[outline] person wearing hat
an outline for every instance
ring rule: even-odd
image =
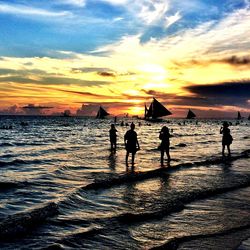
[[[137,133],[134,131],[135,127],[134,123],[131,123],[130,127],[131,129],[127,131],[124,137],[124,141],[126,150],[126,166],[128,166],[128,159],[130,152],[132,155],[132,168],[134,165],[134,161],[136,152],[140,149],[139,143],[137,137]]]
[[[170,140],[169,141],[170,136],[168,127],[164,126],[163,126],[160,132],[159,138],[161,141],[160,147],[161,153],[161,164],[163,167],[164,163],[163,165],[164,159],[164,152],[166,152],[168,158],[168,162],[170,162],[171,159],[170,156],[169,152]]]
[[[220,134],[222,134],[222,156],[225,156],[224,150],[225,152],[225,146],[227,146],[228,154],[228,156],[231,156],[230,145],[232,143],[233,139],[230,133],[229,125],[228,122],[223,122],[223,126],[220,129]]]

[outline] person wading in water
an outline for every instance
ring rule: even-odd
[[[125,148],[127,152],[126,153],[126,166],[128,166],[128,159],[130,152],[132,155],[132,168],[134,165],[134,161],[136,152],[140,149],[139,143],[137,139],[137,133],[134,131],[135,127],[134,123],[131,123],[130,129],[131,127],[131,129],[126,132],[124,138]]]
[[[116,133],[117,131],[114,124],[111,124],[111,129],[109,131],[110,141],[111,147],[111,151],[117,152],[116,151],[117,141],[117,137]]]
[[[164,152],[166,152],[168,158],[168,162],[170,162],[171,158],[170,157],[169,150],[170,142],[169,137],[170,139],[169,129],[165,126],[163,126],[160,132],[159,138],[161,141],[160,147],[161,153],[161,166],[165,165],[164,164]]]
[[[222,137],[222,156],[225,156],[224,150],[225,152],[225,146],[227,146],[228,154],[229,158],[231,156],[230,145],[232,143],[233,139],[230,133],[229,125],[228,122],[223,122],[223,126],[220,129],[220,134],[224,135]]]

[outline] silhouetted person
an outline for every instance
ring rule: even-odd
[[[222,137],[222,155],[225,156],[224,152],[225,150],[225,146],[227,146],[228,151],[228,155],[231,156],[230,147],[231,142],[232,144],[233,139],[230,133],[229,124],[227,122],[223,122],[223,126],[220,129],[220,134],[224,135]]]
[[[134,123],[131,123],[130,128],[131,126],[131,129],[127,131],[124,137],[124,141],[126,150],[126,166],[128,166],[128,161],[129,153],[133,154],[132,155],[132,166],[134,166],[134,160],[136,152],[140,149],[139,143],[137,139],[137,133],[134,131],[135,127]]]
[[[163,126],[160,132],[159,138],[161,141],[160,147],[161,153],[161,164],[163,167],[164,163],[164,152],[166,152],[168,158],[168,162],[170,162],[171,158],[170,157],[169,150],[170,142],[170,138],[169,129],[165,126]]]
[[[109,134],[111,147],[111,151],[116,151],[117,139],[116,131],[117,133],[117,131],[114,124],[111,124],[111,129],[109,130]]]

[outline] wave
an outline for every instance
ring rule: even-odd
[[[176,147],[186,147],[188,145],[184,143],[180,143],[175,146]]]
[[[6,155],[1,155],[0,158],[11,158],[15,156],[14,154],[4,154]]]
[[[173,137],[187,137],[202,136],[208,136],[215,135],[211,133],[203,134],[196,133],[194,134],[173,134]]]
[[[243,188],[246,188],[250,186],[250,175],[245,179],[238,183],[235,183],[234,185],[215,188],[209,189],[195,190],[191,192],[182,194],[179,195],[179,197],[172,200],[162,209],[157,211],[144,213],[127,213],[120,215],[117,216],[117,219],[125,223],[130,223],[161,218],[174,212],[177,212],[183,210],[185,206],[185,204],[201,199],[209,198],[210,197],[228,192]]]
[[[15,160],[7,162],[3,161],[0,161],[0,167],[3,167],[13,165],[20,165],[27,164],[27,162],[23,160],[19,159],[15,159]]]
[[[2,241],[10,239],[13,237],[25,234],[29,231],[45,221],[46,219],[55,215],[58,213],[58,205],[53,202],[52,202],[43,207],[37,208],[30,211],[25,212],[16,214],[9,216],[5,219],[0,222],[0,240]]]
[[[0,167],[13,166],[19,165],[34,164],[40,164],[46,162],[50,162],[50,160],[40,160],[36,159],[34,160],[30,160],[14,159],[16,160],[8,161],[0,161]]]
[[[80,239],[91,237],[96,234],[101,232],[103,229],[103,227],[102,227],[94,226],[96,227],[91,227],[84,230],[83,231],[72,234],[66,236],[58,242],[61,242],[59,243],[71,242],[75,240]]]
[[[0,191],[10,189],[17,188],[21,188],[26,186],[30,184],[30,183],[25,181],[23,182],[0,182]]]
[[[0,143],[0,147],[2,147],[15,146],[11,143],[5,142],[4,143]]]
[[[239,180],[233,183],[226,184],[222,187],[209,188],[197,190],[194,190],[188,193],[184,192],[179,194],[178,197],[176,196],[164,203],[161,209],[153,210],[147,212],[135,213],[123,213],[109,217],[101,218],[81,219],[81,218],[73,220],[65,218],[59,221],[57,220],[55,226],[64,226],[68,224],[72,225],[78,225],[82,227],[88,224],[90,225],[96,224],[100,226],[96,230],[96,228],[82,232],[70,235],[59,241],[56,243],[61,243],[71,247],[77,247],[77,245],[71,245],[84,238],[93,237],[103,232],[106,232],[113,229],[118,227],[120,228],[124,225],[131,225],[136,224],[141,222],[145,222],[153,220],[159,220],[174,213],[179,212],[185,209],[186,205],[197,200],[209,198],[218,195],[244,188],[248,188],[250,185],[250,175],[243,180]],[[176,244],[176,239],[174,239],[169,242],[163,244],[162,248],[155,248],[158,249],[173,249],[168,247]],[[187,239],[185,236],[180,239],[177,239],[177,243],[180,241],[186,241]],[[250,228],[250,224],[246,226]],[[198,237],[197,236],[190,236],[192,237]]]
[[[36,142],[30,143],[32,142],[15,142],[14,145],[19,146],[38,146],[49,145],[46,143]]]
[[[250,156],[250,150],[247,150],[237,155],[231,156],[231,158],[227,158],[217,157],[207,159],[203,161],[189,162],[181,164],[175,165],[174,167],[168,168],[160,168],[153,170],[141,172],[135,172],[135,171],[130,173],[113,175],[109,178],[100,180],[96,180],[92,183],[91,183],[86,186],[82,187],[83,190],[96,190],[100,189],[109,188],[113,186],[125,184],[126,183],[140,181],[148,179],[157,177],[161,177],[164,173],[166,175],[174,171],[184,168],[208,165],[218,164],[230,162],[243,158],[249,158]]]
[[[69,246],[71,248],[77,249],[81,248],[81,241],[88,238],[91,238],[102,231],[102,228],[97,226],[93,227],[93,226],[91,227],[76,233],[70,234],[57,241],[53,244],[45,248],[41,248],[44,250],[48,250],[65,249],[64,245],[66,245],[68,250]],[[77,243],[79,242],[80,244]]]
[[[189,236],[176,237],[163,244],[162,245],[150,248],[150,250],[164,250],[162,249],[174,250],[178,249],[179,245],[182,243],[190,241],[195,240],[213,237],[228,235],[236,232],[245,230],[250,228],[250,224],[246,224],[239,227],[231,228],[227,230],[218,232],[213,232],[206,234],[188,235]]]

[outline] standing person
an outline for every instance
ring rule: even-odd
[[[132,166],[134,166],[134,160],[136,152],[140,149],[139,143],[137,139],[137,133],[134,131],[135,127],[134,123],[131,123],[130,130],[127,131],[124,137],[124,141],[126,150],[126,166],[128,166],[128,161],[129,153],[133,154],[132,155]]]
[[[161,153],[161,164],[163,167],[164,163],[163,164],[164,160],[164,152],[166,152],[168,158],[168,162],[170,162],[171,158],[170,157],[169,150],[170,142],[170,138],[169,129],[165,126],[163,126],[160,132],[159,138],[161,141],[160,147]]]
[[[230,133],[229,125],[228,122],[223,122],[223,126],[220,129],[220,134],[224,135],[222,137],[222,156],[225,156],[224,152],[225,150],[225,146],[227,146],[228,154],[228,156],[231,156],[230,145],[232,143],[233,139]]]
[[[110,141],[111,147],[111,151],[115,151],[114,152],[116,151],[117,141],[117,135],[116,133],[117,131],[114,124],[111,124],[111,129],[109,131]]]

